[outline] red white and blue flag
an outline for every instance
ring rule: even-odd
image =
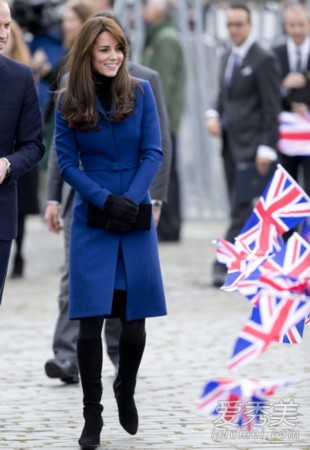
[[[232,243],[222,238],[214,241],[217,246],[216,257],[219,262],[227,266],[227,274],[225,282],[221,288],[222,289],[228,291],[233,291],[238,290],[246,296],[256,294],[258,286],[258,276],[252,275],[257,273],[258,268],[266,258],[258,258],[252,254],[243,252],[242,250]]]
[[[227,364],[228,369],[236,369],[246,364],[258,356],[267,349],[273,341],[280,341],[282,335],[286,334],[290,328],[296,325],[307,317],[310,312],[310,301],[298,301],[297,299],[276,297],[273,295],[262,292],[259,299],[253,309],[249,318],[239,333],[231,356]]]
[[[309,290],[310,286],[310,244],[302,238],[302,236],[295,232],[282,247],[280,251],[276,252],[264,261],[260,269],[262,274],[259,279],[259,281],[265,288],[269,286],[272,290],[282,292],[286,291],[288,295],[294,293],[307,296],[310,294]]]
[[[236,246],[222,239],[217,241],[218,248],[216,253],[219,261],[226,264],[228,269],[227,277],[222,289],[229,291],[238,290],[248,298],[254,306],[251,315],[239,333],[231,356],[227,364],[228,368],[235,369],[247,363],[265,351],[273,341],[288,343],[298,343],[302,340],[304,325],[309,322],[310,312],[310,244],[298,234],[294,232],[286,244],[280,237],[283,233],[293,228],[310,217],[310,199],[292,177],[286,172],[282,166],[278,165],[276,172],[255,207],[239,236],[236,237]]]
[[[310,214],[310,199],[303,190],[281,165],[278,165],[276,171],[256,205],[252,213],[240,233],[236,238],[236,244],[240,249],[246,253],[253,253],[258,256],[264,256],[280,249],[281,245],[278,238],[285,232],[293,228],[301,222],[305,220]]]
[[[272,396],[281,388],[303,381],[301,378],[289,379],[262,380],[250,378],[233,378],[221,379],[222,378],[208,381],[205,386],[198,404],[198,408],[209,414],[216,416],[214,425],[229,425],[238,426],[244,429],[251,430],[255,424],[259,423],[263,416],[268,398]]]
[[[303,114],[288,112],[282,112],[279,116],[279,132],[278,149],[280,152],[289,156],[295,156],[299,155],[301,156],[310,155],[310,114],[308,113]]]
[[[279,339],[278,341],[283,343],[292,344],[298,344],[302,342],[304,329],[305,321],[305,319],[302,319],[301,321],[292,327],[285,333],[280,335]]]

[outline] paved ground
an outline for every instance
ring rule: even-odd
[[[261,427],[258,434],[244,435],[230,428],[218,428],[211,417],[205,415],[197,409],[197,401],[205,382],[211,378],[233,376],[225,367],[237,332],[250,310],[249,304],[237,294],[228,294],[210,287],[210,265],[214,255],[212,239],[221,235],[223,224],[185,224],[182,243],[161,245],[160,250],[168,303],[169,315],[163,318],[150,319],[147,324],[147,346],[139,377],[136,396],[140,415],[140,431],[134,438],[126,434],[118,424],[116,407],[112,392],[113,368],[105,354],[103,375],[104,391],[103,397],[105,426],[102,433],[102,449],[117,450],[141,449],[145,450],[262,449],[310,449],[310,381],[279,391],[270,403],[293,401],[298,404],[295,426],[283,423],[271,432],[269,426]],[[8,280],[1,309],[0,338],[0,450],[14,450],[29,449],[78,450],[77,441],[82,427],[81,386],[65,386],[46,377],[43,369],[45,361],[52,356],[51,343],[54,324],[57,313],[57,295],[62,261],[62,238],[48,233],[40,217],[29,220],[26,247],[27,263],[24,280]],[[275,344],[263,355],[237,373],[242,377],[289,377],[309,373],[310,326],[301,345],[293,346]]]

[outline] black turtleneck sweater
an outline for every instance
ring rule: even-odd
[[[112,98],[111,85],[114,78],[112,77],[107,77],[96,72],[95,71],[93,75],[94,77],[96,94],[105,111],[108,112],[110,111],[112,102]]]

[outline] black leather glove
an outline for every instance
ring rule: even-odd
[[[107,199],[104,205],[103,209],[104,211],[121,220],[130,224],[134,222],[138,213],[139,209],[139,205],[129,198],[125,196],[116,195],[114,194],[110,194]]]
[[[107,221],[105,229],[108,231],[122,234],[131,231],[132,227],[130,223],[126,222],[113,216],[110,216]]]

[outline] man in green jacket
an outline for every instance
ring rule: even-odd
[[[146,0],[143,11],[146,24],[146,35],[145,44],[142,57],[142,64],[151,68],[159,72],[161,76],[166,104],[170,123],[170,129],[172,148],[172,161],[168,192],[168,204],[163,206],[160,220],[158,228],[158,237],[160,241],[179,241],[180,237],[181,225],[180,195],[179,188],[179,178],[177,168],[177,137],[184,108],[185,98],[185,67],[184,52],[181,43],[181,39],[171,17],[172,9],[170,5],[170,0]]]

